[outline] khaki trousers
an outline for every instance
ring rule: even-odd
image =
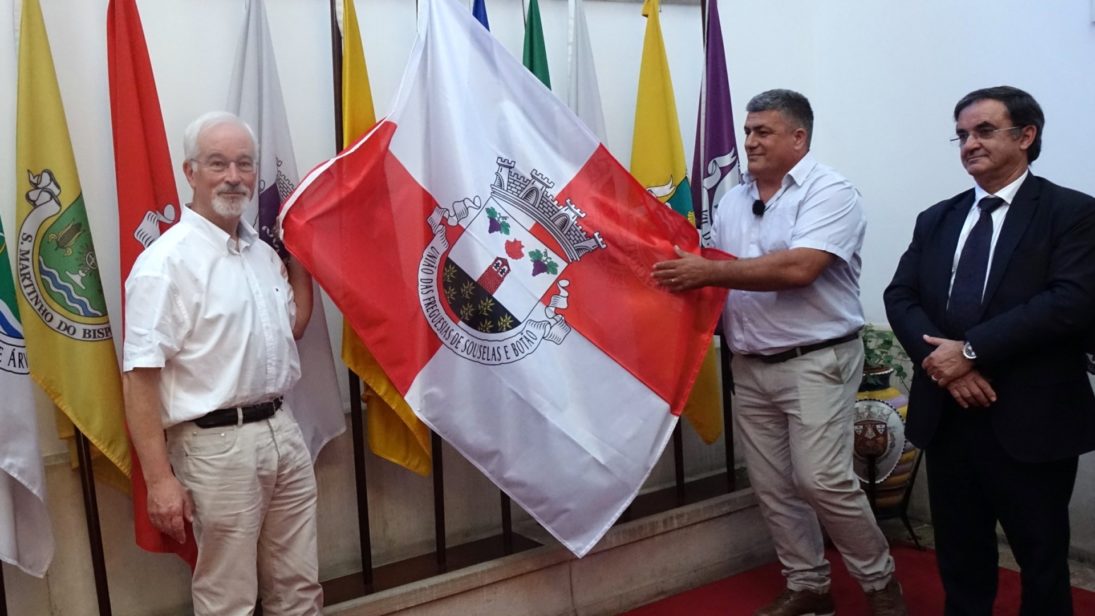
[[[203,429],[188,421],[168,429],[168,448],[173,470],[194,501],[194,528],[198,546],[198,558],[192,581],[193,608],[196,615],[236,616],[253,614],[257,596],[261,597],[264,613],[269,616],[321,614],[322,589],[318,581],[316,517],[316,482],[311,459],[300,430],[290,412],[284,408],[265,420],[242,425]]]
[[[857,339],[771,365],[754,358],[734,356],[732,366],[735,383],[733,410],[750,481],[756,494],[791,590],[826,591],[830,585],[830,566],[825,556],[820,522],[843,557],[850,572],[867,591],[882,589],[895,571],[885,538],[879,529],[852,467],[854,403],[862,372],[863,344]]]

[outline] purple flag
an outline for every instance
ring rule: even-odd
[[[740,181],[740,172],[725,54],[718,10],[718,0],[707,0],[708,14],[706,22],[706,61],[701,87],[691,187],[697,226],[700,230],[702,245],[712,246],[711,222],[719,201],[726,192]]]
[[[256,134],[259,149],[257,197],[245,210],[244,216],[258,231],[262,239],[278,249],[276,220],[282,201],[288,197],[299,180],[277,68],[263,0],[247,0],[245,21],[230,85],[228,109],[250,124]],[[345,422],[335,371],[325,312],[318,285],[313,282],[314,302],[312,316],[298,345],[302,377],[285,398],[299,425],[313,460],[325,444],[345,430]]]

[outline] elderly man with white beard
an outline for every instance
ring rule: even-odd
[[[195,614],[251,614],[258,596],[266,614],[319,614],[322,603],[316,543],[316,483],[311,460],[299,428],[281,398],[300,377],[300,363],[294,339],[301,336],[312,312],[311,278],[292,257],[285,264],[241,216],[256,189],[256,142],[251,128],[233,114],[213,111],[198,118],[186,129],[184,173],[193,190],[193,202],[183,210],[181,220],[141,253],[126,282],[127,297],[124,352],[126,417],[148,489],[148,512],[153,525],[177,541],[185,540],[185,521],[193,521],[199,555],[191,584]]]

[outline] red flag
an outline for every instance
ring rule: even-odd
[[[119,217],[120,270],[122,281],[126,279],[137,256],[179,218],[180,208],[156,87],[138,11],[134,0],[111,0],[108,7],[107,24],[108,65]],[[198,551],[188,523],[187,541],[181,545],[152,526],[147,511],[147,492],[136,451],[133,450],[132,492],[137,545],[148,551],[176,553],[194,568]]]

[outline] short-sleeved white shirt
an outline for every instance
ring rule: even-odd
[[[759,197],[755,180],[748,174],[743,175],[743,183],[730,190],[721,200],[716,213],[713,228],[715,246],[740,258],[753,258],[793,248],[812,248],[830,253],[836,258],[813,283],[803,288],[769,292],[734,290],[729,292],[723,318],[730,348],[735,353],[769,355],[805,345],[841,337],[862,328],[864,321],[859,295],[860,257],[866,226],[860,194],[849,181],[807,154],[785,175],[781,189],[768,201],[763,217],[753,214],[753,204]]]
[[[162,368],[160,386],[161,418],[165,427],[195,419],[215,409],[269,400],[288,391],[300,376],[300,362],[292,330],[295,306],[285,267],[274,250],[261,241],[253,228],[241,220],[236,241],[209,220],[185,206],[180,221],[145,250],[136,261],[126,283],[125,335],[123,369],[128,372],[136,368]]]

